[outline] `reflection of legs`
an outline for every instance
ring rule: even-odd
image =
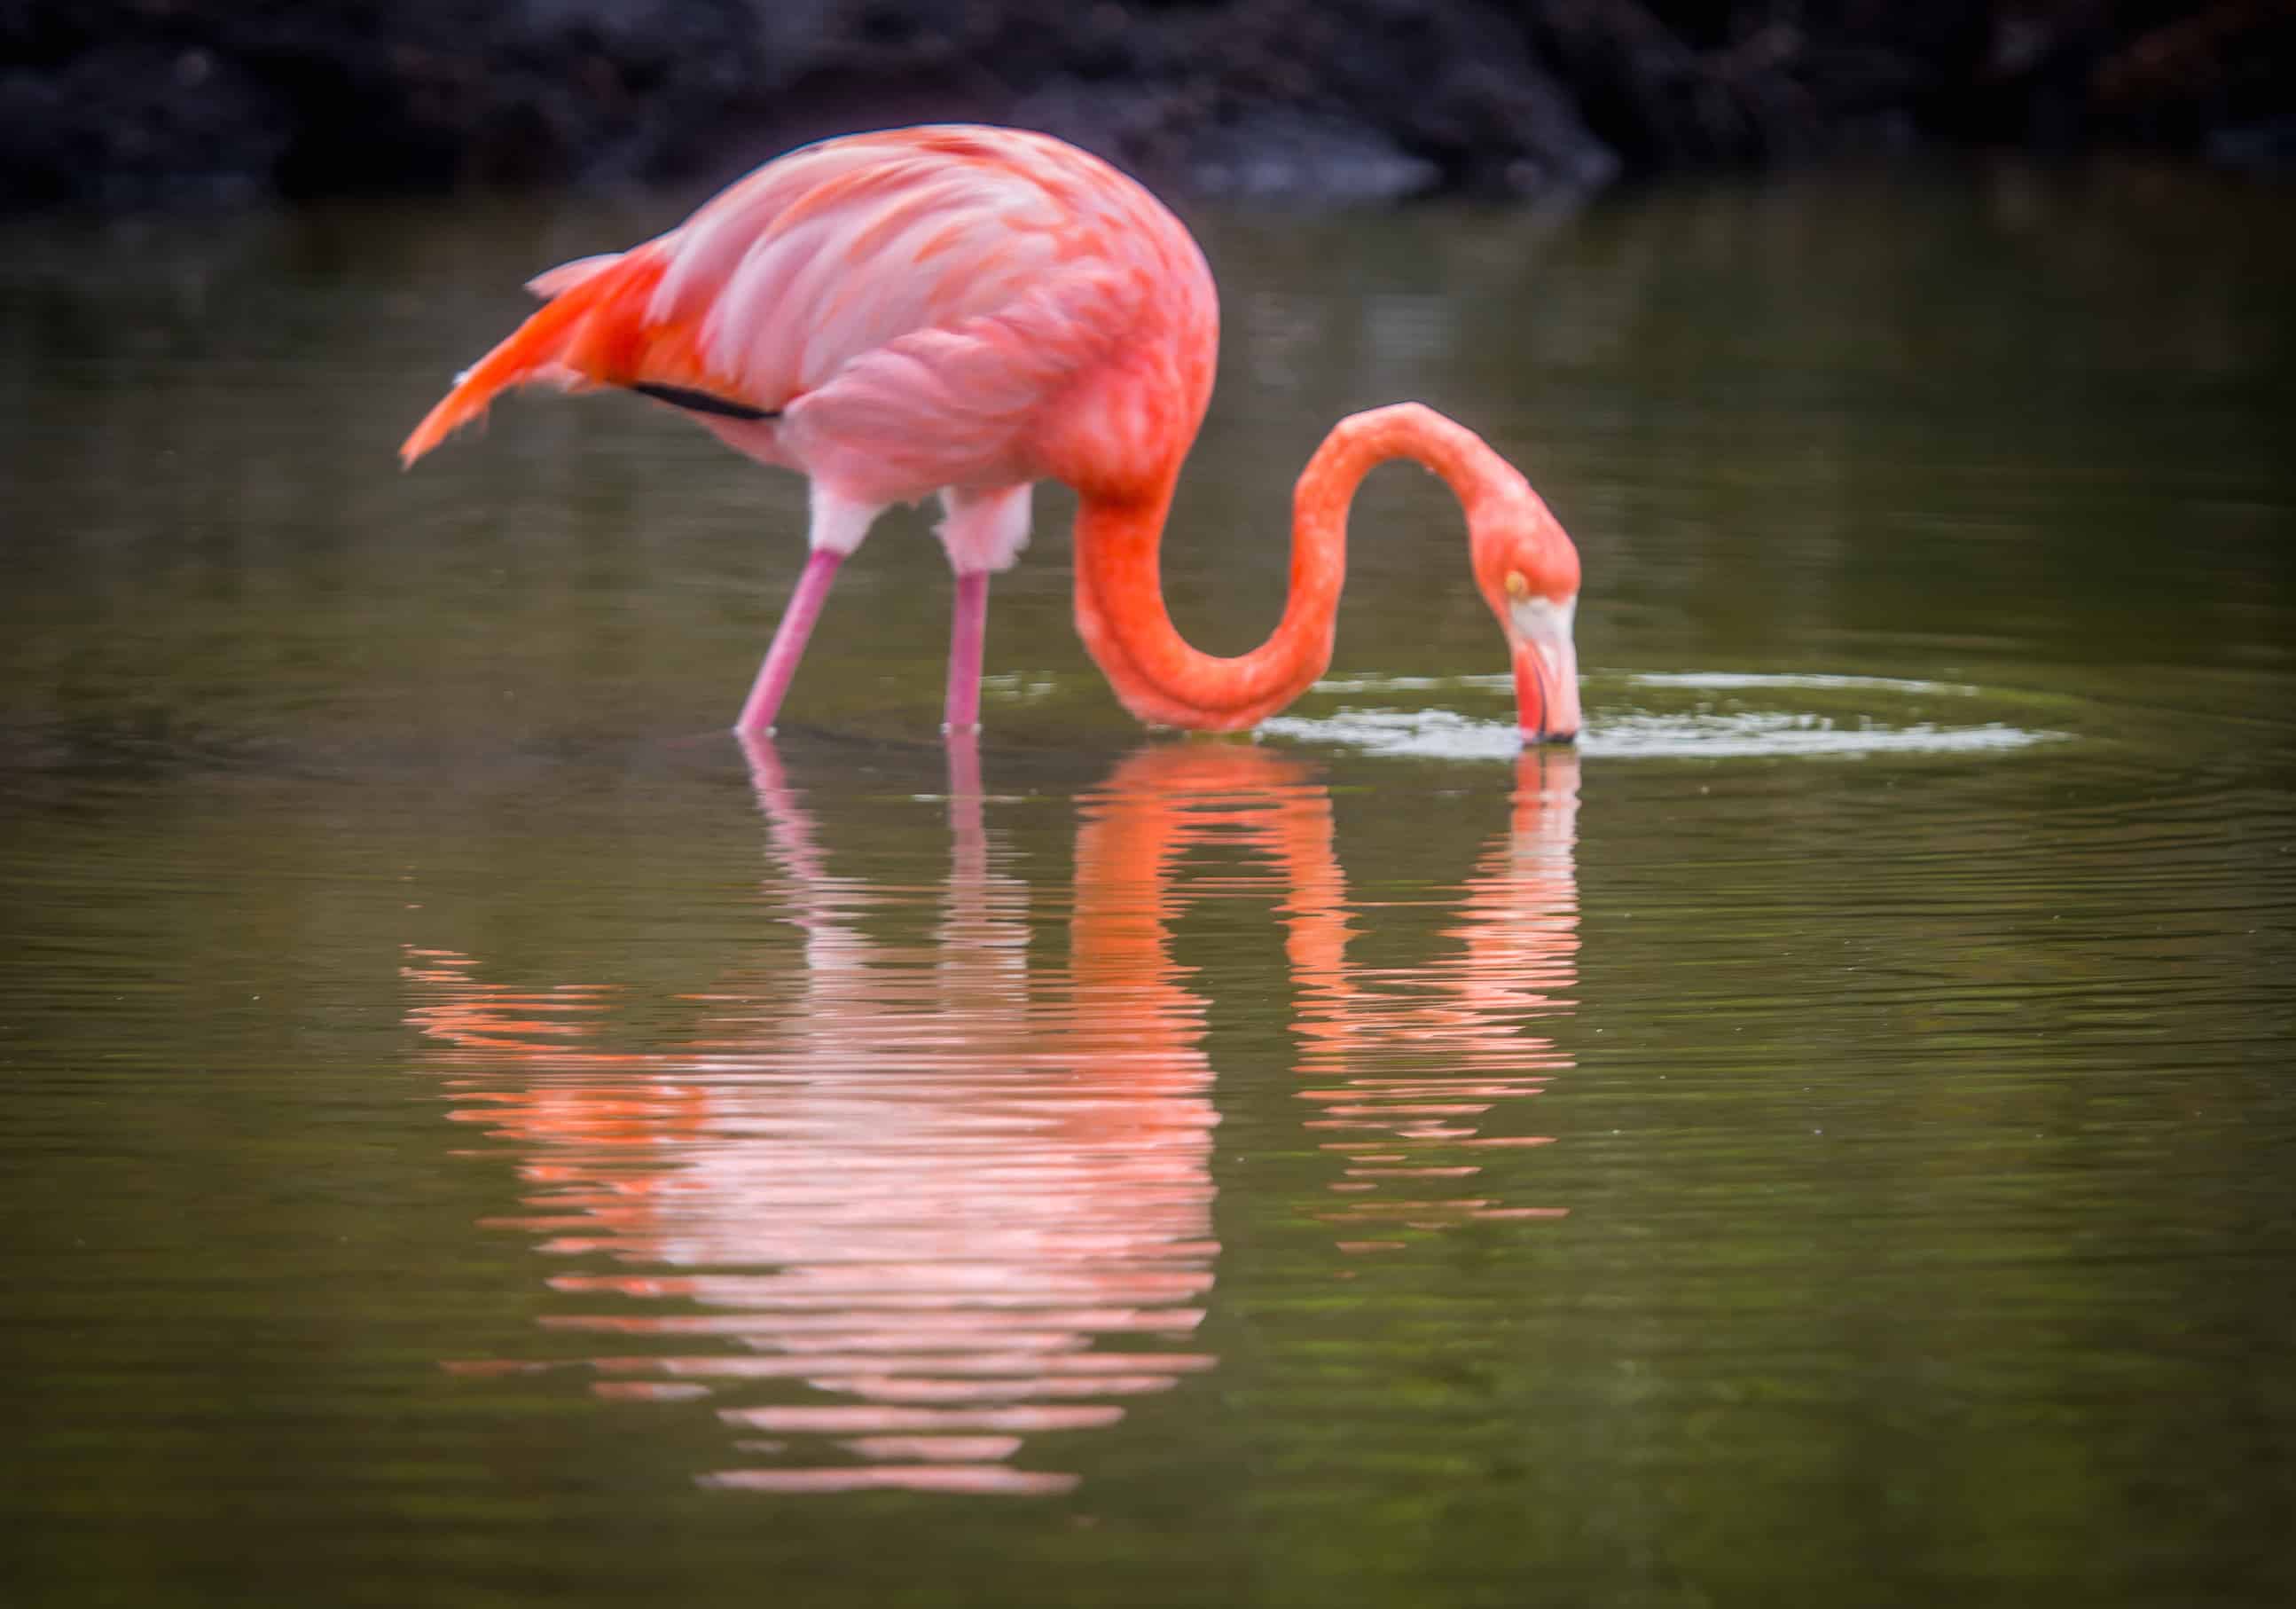
[[[816,884],[825,874],[820,852],[813,839],[811,820],[788,784],[775,744],[769,735],[743,732],[736,735],[748,763],[754,795],[765,817],[773,848],[802,885]]]
[[[737,720],[735,731],[748,737],[769,734],[843,555],[826,548],[812,553]]]
[[[943,730],[951,735],[974,733],[978,729],[988,577],[986,571],[956,574]]]
[[[947,808],[958,871],[985,872],[986,852],[978,736],[974,731],[951,727],[947,735]]]

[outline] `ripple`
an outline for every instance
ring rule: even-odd
[[[1972,685],[1918,679],[1816,673],[1672,672],[1632,674],[1623,678],[1635,685],[1733,691],[1777,688],[1839,691],[1873,690],[1927,694],[1978,694],[1981,690]],[[1492,678],[1505,683],[1507,678]]]
[[[1916,698],[1946,697],[1982,705],[2013,698],[1969,685],[1919,679],[1809,673],[1672,672],[1587,677],[1590,718],[1578,743],[1584,752],[1604,758],[1858,758],[1871,755],[1997,753],[2064,740],[2069,735],[1994,718],[1943,723],[1909,707],[1893,719],[1889,706]],[[1521,748],[1513,719],[1480,718],[1448,709],[1341,709],[1328,716],[1284,716],[1265,721],[1260,730],[1273,736],[1379,755],[1476,760],[1511,758]],[[1505,675],[1452,677],[1375,677],[1320,682],[1316,690],[1328,693],[1505,692],[1513,684]],[[1818,694],[1818,699],[1765,700],[1769,708],[1750,708],[1742,695],[1719,707],[1706,699],[1687,709],[1634,708],[1636,703],[1715,693],[1732,694]],[[1606,701],[1617,712],[1604,713],[1596,701],[1606,688],[1620,694]],[[1853,709],[1840,708],[1845,694],[1858,702]]]

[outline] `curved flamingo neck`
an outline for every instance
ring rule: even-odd
[[[1159,553],[1177,471],[1142,497],[1086,493],[1080,500],[1076,532],[1076,615],[1078,632],[1128,709],[1146,722],[1220,732],[1249,727],[1289,704],[1329,667],[1345,570],[1346,518],[1355,490],[1369,470],[1395,457],[1414,459],[1445,479],[1472,523],[1479,507],[1490,497],[1529,494],[1522,476],[1471,431],[1422,404],[1400,404],[1352,415],[1335,423],[1302,472],[1295,487],[1290,592],[1280,624],[1264,644],[1242,655],[1221,658],[1193,648],[1177,633],[1162,600]]]

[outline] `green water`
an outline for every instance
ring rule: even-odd
[[[840,581],[770,751],[722,736],[797,569],[802,492],[634,399],[522,400],[405,477],[391,449],[452,374],[518,316],[526,274],[673,222],[677,203],[338,209],[229,222],[11,225],[1,257],[0,1189],[9,1297],[0,1602],[233,1605],[2281,1605],[2296,1593],[2296,234],[2283,194],[2131,172],[1828,183],[1618,199],[1582,213],[1196,218],[1226,297],[1221,387],[1166,551],[1175,615],[1208,648],[1253,643],[1279,612],[1289,477],[1338,414],[1416,396],[1469,421],[1527,469],[1582,546],[1583,752],[1510,758],[1504,657],[1439,485],[1390,470],[1360,498],[1333,676],[1256,745],[1158,740],[1120,714],[1070,628],[1065,495],[992,599],[980,781],[936,740],[947,576],[919,515],[890,517]]]

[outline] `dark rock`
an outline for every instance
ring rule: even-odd
[[[2241,127],[2218,130],[2210,136],[2206,150],[2210,160],[2221,168],[2263,176],[2283,177],[2296,174],[2296,115]]]
[[[1436,189],[1513,195],[1578,193],[1625,172],[1802,162],[1848,149],[2011,142],[2062,149],[2132,140],[2284,171],[2296,14],[2283,0],[1946,0],[1917,6],[1840,0],[0,0],[0,208],[69,202],[132,206],[391,189],[726,179],[803,140],[857,128],[947,119],[1019,122],[1063,134],[1173,191],[1304,201],[1388,200]]]

